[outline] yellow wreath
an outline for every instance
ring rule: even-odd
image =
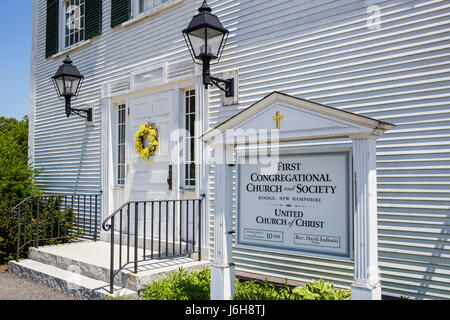
[[[146,123],[145,125],[140,125],[139,129],[134,138],[136,145],[135,147],[138,153],[143,159],[147,159],[149,162],[151,156],[154,155],[158,145],[158,133],[156,128],[157,127],[150,123]],[[147,147],[144,146],[146,136],[149,136],[149,146]]]

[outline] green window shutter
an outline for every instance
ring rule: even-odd
[[[111,9],[111,27],[113,27],[126,21],[130,19],[131,15],[131,0],[112,0]]]
[[[85,0],[85,40],[89,39],[97,35],[101,34],[102,28],[102,0]]]
[[[59,18],[59,0],[47,0],[47,8],[46,31],[46,58],[47,58],[54,54],[58,52],[58,40]]]

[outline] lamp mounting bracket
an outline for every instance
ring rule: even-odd
[[[71,108],[71,114],[75,114],[83,118],[88,119],[86,120],[92,122],[92,108],[84,109],[77,109]]]
[[[226,97],[233,97],[234,95],[234,80],[233,78],[224,80],[225,79],[221,79],[210,76],[210,81],[218,88],[224,92]]]
[[[71,96],[65,96],[65,109],[67,117],[68,117],[72,114],[75,114],[83,118],[87,119],[87,121],[92,122],[92,109],[94,108],[80,109],[71,108]]]

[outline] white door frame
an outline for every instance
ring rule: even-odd
[[[103,92],[101,103],[101,154],[102,158],[101,163],[101,178],[102,194],[101,209],[102,215],[100,223],[102,223],[120,204],[115,205],[113,199],[113,193],[116,189],[114,181],[114,165],[113,148],[109,147],[114,143],[112,140],[113,134],[111,125],[113,118],[112,114],[118,104],[124,103],[129,107],[130,98],[145,94],[154,93],[170,90],[179,91],[188,88],[195,88],[196,92],[196,105],[197,117],[199,124],[196,128],[196,136],[199,137],[210,129],[208,107],[209,107],[208,96],[208,92],[204,88],[201,77],[197,71],[195,77],[187,78],[173,82],[137,90],[133,92],[129,91],[115,95],[110,94],[110,90],[111,84],[107,84],[102,88]],[[198,198],[203,194],[207,195],[208,168],[207,163],[208,153],[206,147],[197,138],[196,145],[196,158],[201,165],[196,166],[196,173],[197,181],[195,191],[195,197]],[[207,199],[205,199],[202,214],[202,256],[207,260],[209,256],[208,246],[208,217],[209,205]],[[180,177],[178,177],[178,183],[174,185],[174,196],[178,198],[180,195],[179,181]],[[106,233],[101,228],[100,240],[107,240]],[[180,105],[179,94],[174,96],[174,104]],[[173,121],[179,124],[178,114],[176,114]],[[178,168],[177,172],[181,172]]]

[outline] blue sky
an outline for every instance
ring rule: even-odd
[[[32,22],[32,0],[24,0],[12,1],[0,0],[0,12],[2,12],[2,19],[0,19],[0,25],[2,44],[2,50],[0,50],[0,116],[12,117],[20,119],[29,113],[30,64],[31,46]]]

